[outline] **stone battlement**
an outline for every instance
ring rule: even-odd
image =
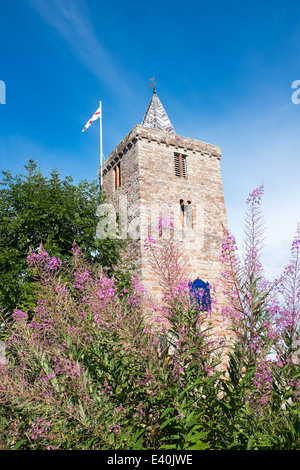
[[[149,142],[156,142],[158,145],[163,144],[176,150],[179,152],[187,153],[198,153],[202,155],[210,155],[219,159],[221,158],[221,149],[217,146],[175,134],[171,134],[161,130],[155,129],[150,129],[141,125],[136,125],[107,157],[103,164],[103,174],[106,174],[122,157],[126,153],[127,153],[136,142],[143,139]]]

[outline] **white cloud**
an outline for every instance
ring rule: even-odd
[[[129,98],[134,96],[133,92],[127,84],[131,81],[126,79],[126,71],[108,52],[103,46],[98,38],[91,20],[87,5],[84,0],[29,0],[31,6],[40,14],[43,19],[53,27],[60,36],[69,46],[73,54],[80,60],[82,64],[111,89],[116,94]]]

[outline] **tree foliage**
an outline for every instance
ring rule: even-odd
[[[97,224],[99,220],[96,212],[98,205],[104,202],[104,197],[97,182],[80,181],[78,185],[74,184],[71,176],[61,179],[57,170],[52,171],[49,178],[43,175],[34,160],[29,160],[28,164],[24,166],[26,171],[24,175],[12,176],[10,171],[2,172],[4,176],[1,182],[0,197],[0,305],[8,310],[12,310],[18,306],[24,308],[30,308],[34,298],[34,289],[32,276],[26,261],[29,249],[37,250],[41,243],[51,256],[58,256],[63,260],[70,259],[72,252],[72,245],[74,241],[79,245],[87,259],[98,262],[111,273],[114,266],[120,262],[119,250],[121,246],[121,241],[106,239],[100,240],[95,237]]]

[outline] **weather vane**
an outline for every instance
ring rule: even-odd
[[[155,84],[158,83],[154,81],[155,79],[155,77],[154,77],[149,80],[153,82],[147,87],[151,88],[149,87],[154,87],[153,90],[153,93],[156,93],[155,86],[154,88]]]

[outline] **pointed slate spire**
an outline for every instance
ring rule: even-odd
[[[174,129],[164,108],[161,102],[156,93],[155,87],[153,89],[153,95],[147,110],[145,114],[143,119],[142,124],[143,125],[150,128],[162,130],[166,132],[176,134]]]

